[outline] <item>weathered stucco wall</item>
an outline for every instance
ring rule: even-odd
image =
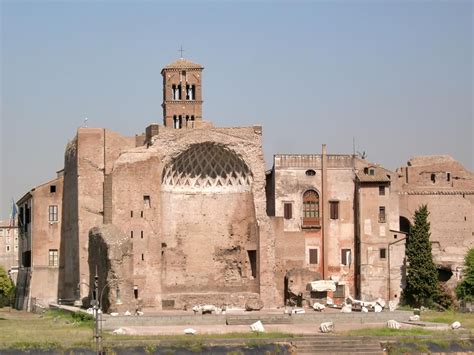
[[[334,277],[347,282],[347,292],[353,292],[354,286],[354,264],[342,265],[341,260],[341,249],[350,249],[354,254],[354,173],[352,156],[331,155],[327,156],[326,196],[324,196],[323,183],[322,155],[276,155],[271,184],[275,186],[274,204],[275,216],[284,217],[284,205],[289,202],[292,206],[292,218],[283,218],[285,236],[277,241],[277,247],[279,265],[286,269],[280,271],[279,278],[293,267],[304,267],[323,274],[323,264],[326,263],[327,271],[325,278]],[[303,194],[309,190],[315,190],[319,196],[319,203],[320,225],[314,228],[305,228],[303,221]],[[339,201],[338,219],[329,219],[329,201]],[[310,265],[309,249],[317,249],[318,262]],[[322,226],[325,212],[327,219],[325,227],[326,245],[323,245]],[[327,260],[324,260],[324,246],[326,250]]]

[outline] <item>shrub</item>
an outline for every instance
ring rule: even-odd
[[[469,250],[465,258],[465,267],[463,271],[463,278],[456,288],[456,295],[459,300],[470,302],[474,302],[474,248]]]

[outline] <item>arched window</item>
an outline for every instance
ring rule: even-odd
[[[320,226],[319,202],[319,196],[317,192],[313,190],[309,190],[304,193],[303,198],[303,227],[316,227]]]

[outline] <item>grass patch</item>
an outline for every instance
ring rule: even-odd
[[[50,342],[46,341],[44,342],[18,342],[12,343],[9,347],[9,349],[14,349],[23,351],[30,350],[52,350],[60,348],[60,344],[56,342]]]
[[[19,349],[23,348],[28,349],[32,349],[55,348],[60,347],[65,349],[73,347],[76,343],[87,344],[91,344],[92,340],[92,328],[87,323],[75,321],[70,314],[55,311],[47,312],[41,315],[20,311],[12,310],[10,311],[0,310],[0,316],[6,319],[0,322],[0,349],[5,349],[12,348]]]
[[[352,336],[408,336],[431,335],[435,335],[440,334],[439,331],[433,330],[429,330],[421,328],[399,329],[393,329],[385,327],[381,328],[367,328],[357,329],[349,331],[345,334]]]
[[[42,314],[42,317],[49,319],[53,319],[54,322],[59,320],[63,321],[67,324],[71,323],[75,325],[88,327],[92,328],[94,324],[94,319],[92,315],[86,313],[80,312],[73,313],[60,310],[49,310]]]
[[[384,344],[384,347],[390,355],[398,354],[417,353],[424,353],[428,354],[432,352],[438,353],[440,352],[444,353],[455,352],[462,350],[464,351],[469,350],[471,354],[474,348],[472,343],[457,339],[447,340],[433,338],[429,339],[412,338],[402,341]]]
[[[460,322],[462,327],[470,330],[474,330],[474,313],[462,313],[450,310],[442,312],[430,311],[426,311],[422,312],[421,316],[421,320],[424,321],[438,323],[443,323],[450,324],[456,321]]]

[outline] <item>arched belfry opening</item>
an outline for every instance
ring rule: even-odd
[[[249,191],[253,180],[253,176],[249,168],[242,158],[236,153],[224,145],[210,142],[194,144],[174,158],[167,164],[163,170],[162,179],[162,190],[167,191],[208,192],[242,192]]]

